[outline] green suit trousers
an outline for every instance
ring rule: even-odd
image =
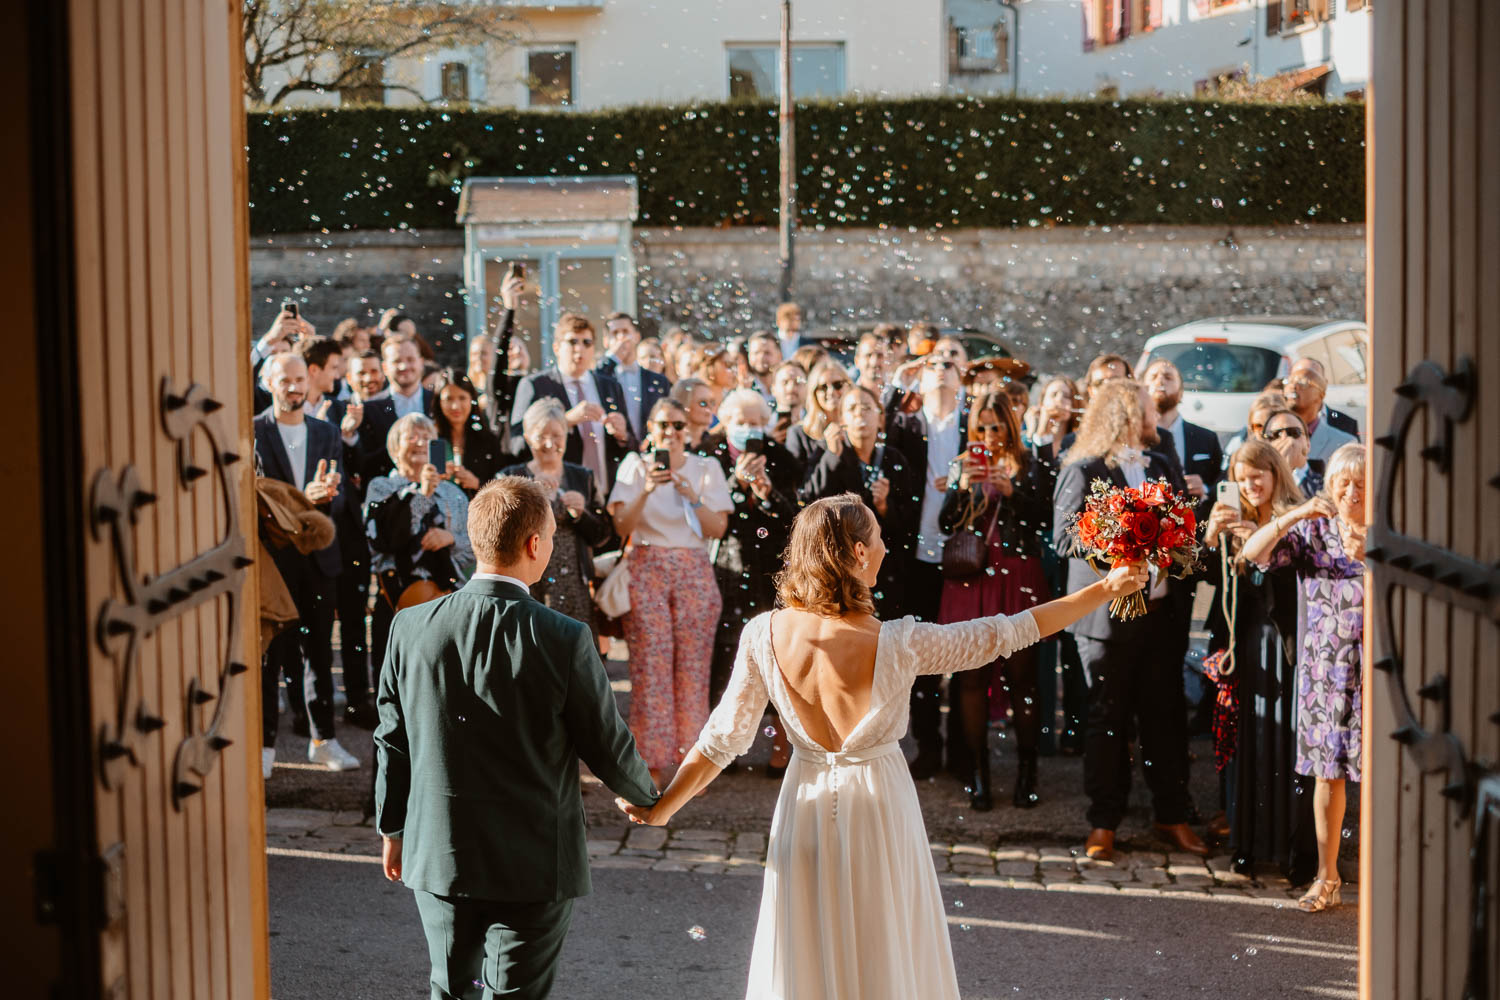
[[[549,995],[556,974],[560,952],[570,924],[572,899],[548,903],[503,902],[444,897],[418,890],[414,893],[428,944],[431,963],[431,1000],[489,1000],[500,997],[522,1000],[543,1000]]]

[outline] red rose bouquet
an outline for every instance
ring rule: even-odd
[[[1092,567],[1103,575],[1099,563],[1117,564],[1143,561],[1172,576],[1185,577],[1198,566],[1199,547],[1195,536],[1196,520],[1191,499],[1175,491],[1165,480],[1149,481],[1136,488],[1119,488],[1106,480],[1094,480],[1084,510],[1071,516],[1069,524],[1079,549]],[[1130,620],[1147,612],[1145,591],[1138,591],[1111,603],[1109,612],[1119,620]]]

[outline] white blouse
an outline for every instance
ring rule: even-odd
[[[677,548],[705,548],[707,540],[702,533],[697,514],[687,499],[669,484],[659,486],[648,496],[632,536],[632,544]],[[683,465],[676,471],[685,478],[704,506],[710,511],[730,513],[734,507],[721,466],[713,459],[685,453]],[[621,463],[607,505],[632,502],[642,493],[645,478],[651,467],[651,461],[632,451]]]

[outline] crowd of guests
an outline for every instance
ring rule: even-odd
[[[621,636],[629,650],[630,726],[655,779],[665,781],[692,745],[728,680],[744,623],[774,605],[775,577],[798,509],[816,499],[854,493],[876,514],[888,552],[875,593],[879,616],[951,622],[1023,610],[1098,579],[1067,529],[1097,479],[1126,486],[1161,479],[1198,500],[1203,567],[1189,580],[1152,578],[1145,616],[1125,622],[1099,610],[1056,640],[951,678],[920,677],[910,699],[914,778],[953,774],[980,812],[995,806],[990,731],[1006,726],[1017,750],[1009,801],[1024,810],[1042,799],[1038,757],[1046,747],[1083,756],[1090,858],[1108,859],[1127,808],[1135,757],[1143,766],[1158,835],[1175,850],[1208,854],[1204,836],[1224,842],[1241,871],[1272,862],[1299,884],[1311,881],[1304,909],[1336,905],[1345,780],[1359,781],[1364,456],[1351,420],[1325,406],[1326,378],[1316,361],[1300,360],[1250,408],[1245,429],[1228,445],[1181,415],[1182,372],[1160,358],[1138,373],[1118,354],[1095,357],[1081,378],[1036,375],[1014,358],[969,359],[963,341],[926,323],[884,324],[861,336],[847,358],[803,333],[804,311],[790,303],[776,310],[776,329],[721,343],[676,330],[645,338],[630,315],[563,315],[551,333],[549,362],[536,371],[513,322],[522,282],[506,280],[495,334],[471,340],[466,370],[440,367],[412,317],[390,312],[371,330],[347,320],[325,338],[290,307],[255,346],[259,472],[292,485],[334,525],[334,542],[310,553],[288,545],[270,552],[299,616],[266,647],[264,771],[272,773],[281,676],[310,760],[336,770],[360,766],[336,741],[337,723],[370,727],[386,637],[397,610],[460,587],[474,569],[466,503],[497,474],[535,478],[550,494],[559,528],[537,600],[590,626],[602,647]],[[1189,707],[1182,679],[1197,585],[1214,588],[1208,677],[1221,801],[1201,813],[1188,794]],[[347,706],[335,717],[332,663],[336,619]],[[785,769],[791,748],[770,716],[772,777]]]

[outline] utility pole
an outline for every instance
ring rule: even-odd
[[[791,0],[781,0],[781,23],[779,65],[780,87],[779,117],[780,131],[780,184],[781,206],[779,216],[779,249],[780,265],[779,302],[791,301],[794,260],[794,236],[796,213],[795,147],[794,132],[794,107],[792,91],[791,36]]]

